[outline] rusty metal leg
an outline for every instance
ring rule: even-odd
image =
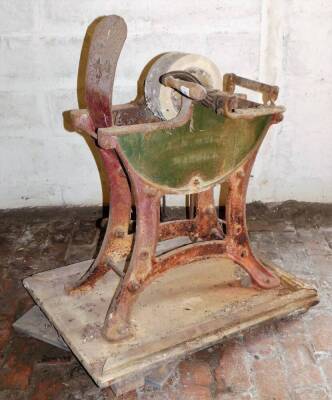
[[[85,99],[89,113],[73,113],[76,128],[83,128],[83,131],[89,133],[92,137],[97,138],[96,129],[113,125],[112,107],[112,90],[117,62],[127,34],[126,24],[122,18],[115,15],[101,18],[95,27],[91,40],[86,68],[85,85]],[[110,189],[110,212],[108,225],[101,249],[95,261],[89,269],[70,291],[71,292],[89,288],[112,267],[114,257],[121,247],[125,256],[130,248],[130,239],[127,235],[130,217],[131,205],[131,196],[128,182],[116,153],[112,150],[99,149],[107,172]],[[121,239],[121,244],[119,247],[119,239]],[[107,71],[103,66],[107,66]]]
[[[115,341],[123,339],[130,336],[130,312],[132,304],[138,291],[143,285],[145,279],[151,271],[155,255],[155,251],[158,240],[159,233],[160,211],[160,203],[161,193],[155,189],[147,185],[132,171],[131,178],[136,207],[136,231],[134,247],[130,262],[124,278],[120,282],[116,292],[113,298],[106,317],[104,325],[104,334],[108,340]]]
[[[226,238],[227,246],[227,253],[232,259],[246,270],[256,284],[263,288],[270,288],[277,287],[280,283],[279,278],[265,267],[255,256],[250,246],[246,222],[246,195],[250,174],[257,152],[255,152],[236,172],[231,175],[228,181],[229,187],[228,197],[226,203],[226,218],[227,234]]]
[[[196,223],[196,235],[203,240],[220,239],[224,237],[222,229],[219,223],[218,216],[215,208],[214,201],[213,187],[205,191],[198,193],[197,198],[197,209],[195,221]]]
[[[130,221],[131,205],[131,194],[128,181],[117,155],[113,150],[108,150],[100,149],[101,154],[107,174],[110,192],[110,206],[108,224],[101,248],[97,257],[89,269],[74,286],[69,292],[88,289],[92,287],[100,277],[110,270],[110,266],[115,262],[127,256],[131,250],[132,240],[132,236],[128,234],[128,230]]]
[[[114,150],[108,150],[100,149],[101,153],[107,173],[110,188],[110,200],[109,221],[106,233],[104,256],[115,262],[122,259],[130,253],[132,243],[132,236],[128,234],[131,213],[132,197],[128,179],[117,155]]]

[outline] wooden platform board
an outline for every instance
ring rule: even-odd
[[[66,351],[69,351],[69,349],[61,337],[53,326],[46,317],[39,307],[35,305],[18,319],[13,323],[13,328],[18,332],[32,337],[50,344],[59,348]]]
[[[231,260],[218,258],[191,263],[168,272],[155,281],[140,295],[132,313],[135,335],[129,340],[117,343],[110,343],[101,334],[101,329],[109,303],[118,283],[118,276],[112,272],[107,273],[93,290],[81,294],[67,295],[64,288],[84,273],[92,261],[87,261],[40,273],[24,280],[24,285],[54,326],[100,388],[113,385],[133,376],[145,376],[157,368],[185,357],[189,354],[222,341],[228,337],[248,328],[270,320],[306,311],[310,307],[318,302],[316,290],[290,275],[274,267],[270,267],[280,276],[282,283],[280,289],[264,290],[248,285],[247,275]]]
[[[66,351],[70,351],[70,350],[56,330],[38,306],[34,305],[33,307],[17,320],[14,322],[13,327],[16,331],[20,333],[50,344]],[[127,376],[123,379],[119,380],[115,383],[111,385],[111,387],[116,396],[123,394],[131,390],[136,389],[142,386],[147,385],[156,389],[161,389],[166,382],[175,371],[180,359],[151,370],[148,375],[135,375]]]

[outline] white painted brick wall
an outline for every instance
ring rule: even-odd
[[[249,200],[281,201],[291,199],[332,202],[332,28],[332,3],[328,0],[277,0],[213,0],[206,2],[199,0],[185,0],[174,2],[167,0],[143,0],[136,2],[125,0],[24,0],[2,0],[0,10],[0,208],[71,204],[98,204],[103,200],[100,180],[95,161],[84,139],[77,134],[68,132],[63,127],[62,112],[77,107],[77,72],[82,43],[87,26],[98,16],[112,14],[123,15],[128,25],[128,37],[119,62],[114,91],[114,103],[130,101],[136,95],[136,81],[143,67],[155,55],[165,51],[176,50],[198,53],[208,56],[225,72],[234,72],[280,86],[280,100],[288,109],[282,125],[273,128],[264,144],[255,167],[249,193]],[[179,204],[179,200],[172,196],[171,203]]]
[[[274,64],[270,64],[271,80],[276,79],[276,84],[280,85],[280,100],[287,108],[284,121],[272,131],[268,139],[264,144],[253,172],[254,177],[249,194],[250,198],[274,201],[293,199],[311,201],[332,202],[332,196],[332,33],[332,2],[327,0],[309,1],[292,0],[288,1],[272,2],[270,20],[281,14],[279,45],[276,37],[265,55],[266,59],[272,54],[277,55],[280,66],[275,79],[272,70]],[[269,70],[261,78],[269,79]]]

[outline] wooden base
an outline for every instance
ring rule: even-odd
[[[39,307],[35,305],[18,319],[14,322],[13,327],[16,331],[25,335],[30,336],[41,341],[48,343],[65,351],[69,351],[69,349],[61,337],[42,311],[41,311]]]
[[[39,307],[35,305],[18,319],[14,322],[13,327],[17,332],[34,338],[52,345],[66,351],[70,351],[70,350],[56,330]],[[175,361],[152,370],[147,376],[135,375],[127,376],[111,385],[112,391],[118,396],[144,385],[147,385],[156,389],[161,389],[163,386],[174,372],[181,359]]]
[[[282,285],[278,288],[266,290],[250,285],[247,274],[233,262],[225,258],[215,258],[196,262],[171,270],[157,279],[140,294],[132,311],[131,320],[134,327],[134,337],[115,343],[108,342],[101,334],[101,330],[110,300],[114,293],[119,280],[115,273],[109,272],[100,280],[92,290],[69,296],[64,289],[70,285],[90,267],[91,261],[83,262],[37,274],[24,280],[24,285],[99,387],[112,386],[134,376],[143,377],[160,367],[178,360],[192,353],[220,342],[230,336],[261,323],[304,311],[318,302],[317,291],[299,280],[275,267],[268,267],[279,276]]]

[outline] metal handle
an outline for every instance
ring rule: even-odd
[[[198,101],[203,105],[214,110],[218,114],[222,114],[232,119],[252,119],[261,116],[278,114],[280,119],[282,114],[286,109],[281,106],[276,106],[274,103],[278,96],[279,89],[278,87],[241,77],[233,73],[225,74],[223,80],[223,87],[224,91],[216,90],[207,90],[195,76],[185,71],[173,71],[165,74],[160,77],[160,82],[166,86],[175,89],[185,96],[194,100]],[[236,85],[238,86],[262,93],[263,101],[262,105],[248,100],[244,97],[234,93]],[[241,101],[245,103],[245,108],[240,106]]]
[[[245,78],[232,73],[229,74],[225,74],[223,78],[223,87],[224,91],[229,92],[227,93],[233,94],[236,86],[238,86],[258,92],[262,93],[263,103],[265,105],[269,103],[274,106],[274,103],[277,99],[279,91],[278,86],[274,86],[263,83]]]
[[[164,86],[169,87],[179,92],[183,95],[191,99],[196,101],[200,101],[204,99],[207,95],[207,91],[204,86],[197,82],[189,81],[178,78],[175,71],[163,75],[160,77],[160,81]]]

